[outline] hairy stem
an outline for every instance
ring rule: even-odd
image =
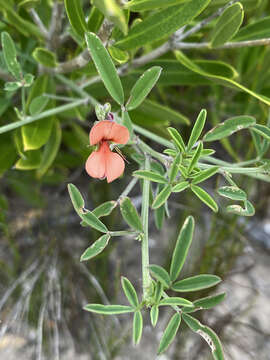
[[[143,300],[147,301],[151,293],[151,279],[149,269],[149,254],[148,231],[148,227],[149,205],[150,181],[145,179],[143,181],[142,205],[141,215],[142,219],[144,233],[141,241],[142,261],[142,272],[143,294]],[[146,154],[145,161],[145,170],[150,170],[150,161],[148,156]]]

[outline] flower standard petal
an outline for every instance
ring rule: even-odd
[[[107,182],[109,183],[113,181],[119,177],[123,174],[125,168],[125,164],[124,161],[121,156],[116,153],[109,151],[111,152],[107,152],[105,156],[106,164],[105,176],[107,177]]]
[[[94,145],[98,143],[103,140],[111,141],[116,143],[119,144],[125,144],[128,142],[129,138],[129,134],[128,129],[124,126],[118,124],[109,120],[104,120],[99,122],[94,125],[90,132],[90,145]]]

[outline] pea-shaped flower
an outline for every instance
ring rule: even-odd
[[[123,158],[118,154],[111,151],[110,146],[110,142],[118,144],[126,144],[129,139],[129,133],[128,129],[124,126],[118,124],[113,121],[108,120],[100,121],[93,126],[90,132],[90,145],[98,145],[98,149],[92,152],[88,158],[86,162],[85,168],[87,172],[91,177],[96,178],[102,179],[107,178],[108,184],[122,175],[124,171],[125,165]]]

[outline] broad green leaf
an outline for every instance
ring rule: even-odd
[[[263,137],[267,140],[270,141],[270,128],[266,126],[258,124],[253,126],[252,125],[252,130],[254,131]]]
[[[190,217],[187,217],[181,229],[177,239],[175,247],[173,253],[170,268],[170,278],[172,282],[175,281],[179,274],[183,266],[189,250],[192,241],[194,229],[194,219],[192,216],[188,216]]]
[[[58,120],[56,120],[53,125],[52,131],[50,137],[48,141],[45,145],[42,155],[40,166],[37,171],[37,175],[38,177],[42,177],[48,170],[52,164],[56,157],[61,143],[62,133],[61,126]]]
[[[0,177],[7,170],[12,167],[17,157],[16,150],[16,149],[12,140],[11,136],[8,134],[3,134],[1,135],[0,148]]]
[[[189,186],[189,182],[187,181],[181,181],[175,185],[172,189],[172,192],[181,192],[188,188]]]
[[[87,25],[85,20],[84,13],[82,8],[82,4],[81,0],[65,0],[64,2],[67,15],[70,23],[74,31],[75,31],[78,36],[83,37],[85,32],[87,31]]]
[[[80,192],[76,186],[70,183],[69,185],[68,183],[68,189],[69,195],[71,199],[73,206],[76,212],[80,215],[82,212],[85,206],[84,200]]]
[[[170,277],[166,270],[160,266],[158,265],[150,265],[149,268],[151,273],[155,279],[156,279],[166,288],[170,287]]]
[[[179,166],[181,158],[181,156],[179,153],[175,158],[169,170],[169,179],[171,183],[174,181],[177,175],[179,170]]]
[[[132,11],[137,12],[148,10],[155,10],[158,8],[162,8],[171,6],[184,3],[185,2],[189,0],[165,0],[167,1],[161,0],[132,0],[125,4],[125,8],[126,8]]]
[[[133,286],[130,281],[126,278],[122,276],[121,278],[121,282],[123,290],[130,304],[135,308],[137,308],[139,304],[138,298],[135,290]]]
[[[243,21],[244,13],[242,3],[238,2],[226,8],[222,14],[219,18],[213,30],[211,41],[211,46],[216,47],[220,46],[224,44],[228,41],[236,34],[240,27]]]
[[[124,95],[122,85],[119,77],[117,73],[116,69],[110,56],[99,38],[93,33],[86,33],[85,37],[89,52],[102,79],[106,88],[115,101],[119,103],[120,105],[124,103]]]
[[[32,100],[29,107],[29,111],[31,115],[36,115],[42,112],[48,103],[49,99],[48,97],[44,95],[39,95],[41,96],[38,96]]]
[[[108,201],[104,203],[95,208],[92,212],[97,218],[110,215],[113,209],[117,206],[117,202],[115,201]]]
[[[120,204],[120,209],[122,216],[128,225],[133,228],[137,230],[142,232],[143,230],[143,228],[141,220],[136,209],[129,198],[127,197],[125,197],[121,199]]]
[[[137,108],[144,100],[155,85],[158,80],[162,70],[162,68],[158,66],[156,66],[149,69],[142,74],[135,84],[131,90],[130,94],[130,98],[128,101],[126,106],[127,110],[131,110]]]
[[[239,205],[233,205],[227,206],[226,211],[237,215],[244,216],[252,216],[255,214],[255,210],[252,204],[247,200],[245,202],[245,208],[243,208]]]
[[[22,87],[22,83],[18,81],[19,82],[6,82],[4,86],[4,90],[7,91],[15,91]]]
[[[159,304],[161,306],[192,306],[192,302],[186,299],[179,297],[171,297],[163,299],[162,299]]]
[[[225,296],[226,298],[226,293],[221,293],[221,294],[210,296],[196,300],[193,304],[197,307],[204,309],[209,309],[217,305],[224,300]]]
[[[218,189],[218,191],[219,195],[237,201],[244,201],[248,198],[247,197],[246,193],[242,190],[235,186],[224,186]]]
[[[196,291],[204,289],[217,285],[221,280],[218,276],[205,274],[201,274],[203,275],[199,275],[187,278],[183,280],[181,280],[173,284],[172,289],[175,291],[179,292],[183,292]]]
[[[163,189],[156,197],[152,205],[152,208],[155,209],[159,208],[161,206],[166,202],[172,191],[172,186],[171,184],[167,184]]]
[[[155,327],[157,323],[159,314],[159,309],[157,305],[153,305],[151,308],[150,313],[150,317],[152,326]]]
[[[108,49],[109,53],[113,59],[114,60],[119,64],[125,64],[129,59],[129,53],[113,46],[110,46]]]
[[[270,16],[268,16],[253,22],[241,28],[233,39],[233,41],[258,40],[257,39],[269,38],[270,36]]]
[[[84,222],[89,226],[99,231],[104,233],[108,232],[108,230],[106,226],[91,212],[89,211],[85,213],[80,213],[79,215]]]
[[[158,350],[158,354],[160,354],[165,351],[172,342],[177,332],[180,325],[181,319],[181,317],[179,313],[177,313],[173,315],[173,316],[170,320],[162,336],[159,346]]]
[[[193,127],[188,143],[187,147],[187,151],[190,151],[200,136],[205,124],[207,113],[205,109],[202,109],[199,114]]]
[[[175,144],[179,150],[181,152],[185,152],[185,144],[183,140],[181,135],[180,134],[175,128],[171,127],[167,128],[167,129]]]
[[[22,74],[22,70],[20,65],[17,60],[17,57],[15,45],[10,35],[6,32],[2,32],[1,36],[1,40],[2,46],[5,62],[9,71],[17,80],[21,80],[23,75]]]
[[[89,247],[87,248],[81,256],[80,260],[81,262],[84,261],[88,260],[96,256],[101,253],[108,244],[108,243],[110,239],[110,235],[108,234],[104,234]]]
[[[202,171],[197,175],[193,178],[192,183],[193,184],[197,184],[203,181],[204,181],[209,178],[216,174],[219,170],[219,168],[218,166],[214,166],[210,168]]]
[[[168,180],[164,177],[161,175],[157,173],[152,171],[142,170],[138,170],[133,172],[133,176],[144,179],[149,180],[153,182],[156,182],[166,184],[168,183]]]
[[[188,124],[190,123],[188,118],[179,112],[172,109],[166,106],[150,100],[146,99],[138,108],[130,112],[130,114],[135,121],[136,118],[136,122],[144,126],[147,120],[150,124],[150,120],[154,124],[160,123],[164,123],[168,124],[173,123]]]
[[[190,161],[190,163],[187,170],[189,174],[191,173],[195,166],[196,166],[199,159],[201,155],[202,149],[203,151],[203,146],[202,142],[199,142],[198,146],[197,146],[196,150],[193,155]]]
[[[163,38],[172,34],[177,30],[188,23],[194,18],[200,14],[209,3],[211,0],[192,0],[182,6],[176,5],[154,13],[155,14],[149,16],[140,23],[131,28],[128,35],[114,45],[124,50],[128,50],[136,48]]]
[[[120,314],[134,312],[134,308],[130,306],[118,305],[111,305],[93,304],[89,304],[85,306],[84,305],[84,310],[89,311],[95,313],[106,315]]]
[[[142,333],[143,327],[143,318],[141,312],[138,310],[134,312],[133,323],[133,341],[134,345],[137,345],[140,341]]]
[[[197,74],[204,76],[208,79],[209,79],[217,83],[227,87],[236,89],[236,90],[245,92],[250,95],[256,98],[269,106],[270,104],[270,98],[267,97],[263,95],[257,93],[244,86],[230,78],[225,77],[227,76],[212,74],[211,72],[203,70],[196,62],[192,61],[186,57],[183,53],[179,51],[175,51],[175,54],[177,59],[181,64],[185,66],[190,70]]]
[[[25,151],[38,149],[45,144],[46,144],[50,137],[53,124],[55,119],[51,116],[45,118],[40,121],[36,121],[30,124],[25,125],[21,128],[24,146]],[[36,79],[33,85],[30,90],[26,105],[27,110],[30,109],[30,105],[35,98],[47,92],[54,92],[54,83],[49,79],[48,75],[42,75]],[[49,100],[48,104],[46,105],[44,110],[53,107],[55,103],[53,100]]]
[[[206,342],[207,342],[211,349],[213,357],[216,360],[224,360],[224,356],[222,346],[220,341],[218,337],[214,331],[208,327],[204,325],[201,324],[198,320],[187,314],[182,314],[183,319],[190,329],[198,334],[203,337]]]
[[[28,151],[24,153],[24,157],[18,160],[15,165],[15,168],[19,170],[33,170],[39,168],[41,163],[41,154],[40,150],[31,150],[33,151]]]
[[[103,14],[97,7],[93,6],[92,5],[91,10],[88,19],[87,25],[88,31],[95,33],[97,33],[101,26],[104,19],[104,15]]]
[[[208,193],[204,190],[198,186],[196,185],[191,184],[191,189],[196,196],[203,202],[208,206],[215,212],[219,211],[218,210],[218,206],[216,203]]]
[[[219,124],[204,135],[203,140],[204,142],[219,140],[231,135],[236,132],[240,130],[248,128],[252,126],[252,130],[253,129],[255,124],[256,124],[256,120],[254,117],[248,116],[242,115],[244,116],[238,116],[230,118],[225,121],[224,122]]]
[[[32,54],[32,55],[35,60],[39,63],[47,67],[55,68],[57,65],[56,55],[52,52],[45,48],[40,47],[36,47]]]
[[[95,5],[104,15],[107,18],[115,24],[123,33],[123,34],[127,34],[128,30],[127,20],[123,11],[119,6],[115,0],[93,0],[93,5]]]

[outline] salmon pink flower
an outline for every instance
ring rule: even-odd
[[[118,154],[111,151],[109,144],[111,142],[118,144],[126,144],[129,139],[129,134],[128,129],[124,126],[118,124],[110,120],[102,120],[94,125],[90,132],[90,145],[98,145],[98,149],[90,154],[86,162],[85,168],[87,172],[91,177],[96,178],[102,179],[107,178],[108,184],[122,175],[124,171],[125,165],[123,158]]]

